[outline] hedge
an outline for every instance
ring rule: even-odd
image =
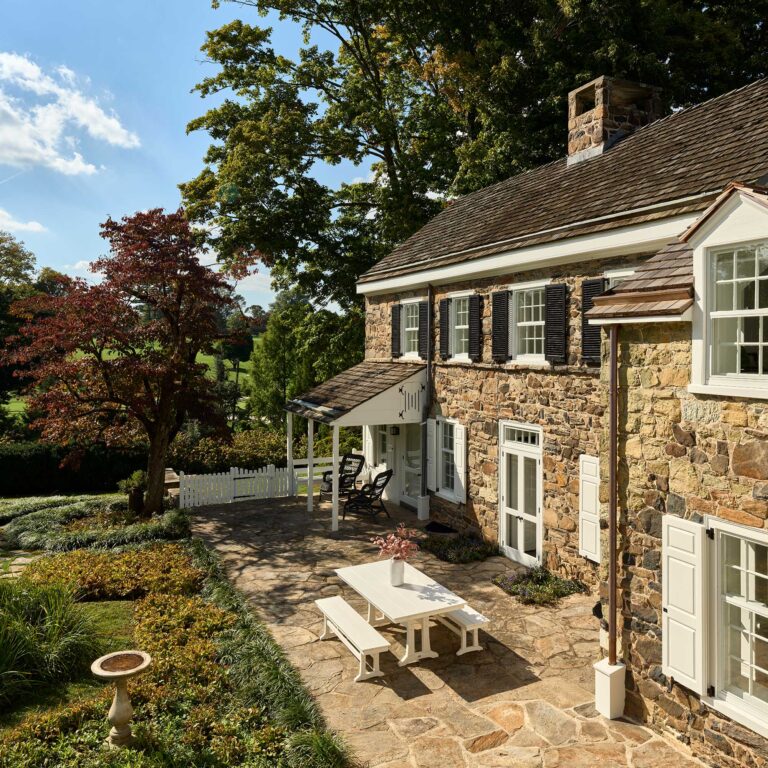
[[[96,493],[116,490],[118,481],[123,479],[135,471],[146,467],[147,456],[145,449],[109,449],[99,446],[90,447],[84,450],[78,467],[60,466],[70,452],[68,448],[41,443],[16,443],[0,445],[0,497],[28,496],[61,493]]]

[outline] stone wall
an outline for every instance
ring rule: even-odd
[[[430,517],[495,541],[498,537],[498,420],[510,419],[543,427],[543,552],[545,564],[552,569],[595,585],[597,578],[596,566],[578,554],[579,456],[584,453],[597,456],[605,401],[597,367],[580,363],[581,325],[581,280],[600,276],[605,269],[631,266],[648,257],[634,257],[592,263],[586,271],[583,265],[543,269],[436,288],[433,306],[438,307],[440,299],[453,292],[472,288],[483,296],[483,360],[477,364],[435,360],[432,414],[456,419],[468,428],[468,504],[458,506],[433,495]],[[494,363],[491,359],[491,293],[521,282],[547,278],[569,284],[570,315],[568,364],[553,367]],[[414,296],[425,298],[427,291],[366,299],[366,359],[391,359],[391,303]],[[435,350],[439,349],[437,308],[433,321]]]
[[[629,667],[626,713],[690,744],[697,755],[710,764],[727,768],[768,765],[768,741],[709,709],[694,695],[676,684],[669,688],[661,669],[661,523],[664,513],[690,518],[709,513],[739,524],[765,528],[768,517],[768,402],[704,397],[687,393],[691,360],[690,324],[638,325],[620,329],[619,503],[621,512],[620,541],[623,558],[620,580],[620,603],[623,614],[622,648]],[[607,453],[607,426],[602,437],[602,455]],[[603,462],[603,480],[607,480],[608,466]]]

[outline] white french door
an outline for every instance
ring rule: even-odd
[[[500,509],[499,532],[500,545],[504,554],[511,559],[529,567],[541,563],[541,433],[538,428],[501,421],[499,430],[500,456]]]

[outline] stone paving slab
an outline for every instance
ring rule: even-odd
[[[691,768],[702,765],[680,745],[636,724],[602,719],[593,708],[593,662],[599,658],[598,623],[591,612],[595,599],[585,595],[572,595],[554,609],[522,605],[489,582],[493,575],[519,567],[501,557],[466,565],[447,564],[422,551],[413,564],[468,600],[471,605],[491,619],[489,631],[480,635],[486,651],[455,657],[459,639],[441,624],[432,627],[432,645],[440,656],[400,669],[396,660],[404,651],[404,629],[392,625],[379,629],[391,644],[392,653],[382,654],[381,667],[386,676],[355,684],[358,662],[338,640],[319,641],[323,623],[313,603],[316,598],[339,594],[364,614],[364,602],[335,576],[334,568],[375,560],[377,553],[370,537],[393,529],[399,519],[416,528],[416,517],[405,509],[392,509],[393,520],[347,519],[336,535],[329,532],[330,511],[328,504],[317,505],[314,515],[307,514],[303,498],[213,506],[197,510],[193,530],[219,552],[231,580],[245,593],[289,657],[320,704],[329,725],[343,735],[364,766],[386,768],[590,768],[594,765],[624,768]]]

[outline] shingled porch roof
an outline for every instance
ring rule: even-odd
[[[330,424],[377,396],[398,385],[421,371],[426,370],[426,365],[392,362],[364,361],[330,379],[287,403],[285,410],[321,423]]]

